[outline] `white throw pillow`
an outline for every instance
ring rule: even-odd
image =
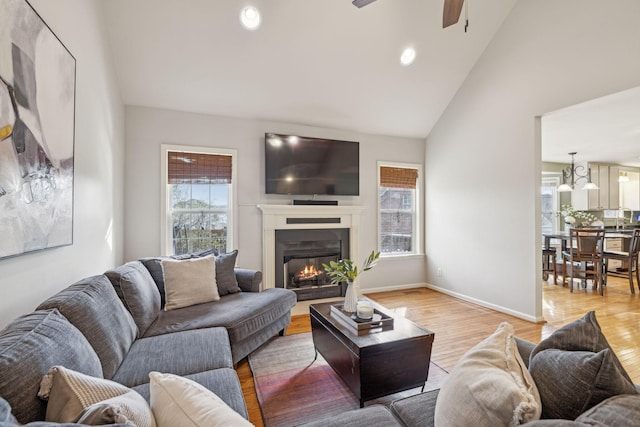
[[[164,309],[165,311],[213,301],[218,301],[220,298],[215,276],[215,256],[208,256],[200,258],[182,260],[164,259],[161,262],[164,277],[166,302]]]
[[[189,427],[193,426],[204,427],[233,427],[254,426],[231,408],[218,396],[203,386],[189,379],[175,375],[156,372],[149,373],[150,381],[150,403],[158,427]]]
[[[515,426],[539,419],[541,414],[541,400],[535,383],[517,349],[513,326],[503,321],[494,333],[466,353],[443,382],[436,404],[434,417],[436,426],[471,426],[478,427]]]

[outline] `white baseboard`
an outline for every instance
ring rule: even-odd
[[[366,295],[368,293],[384,292],[416,288],[424,288],[428,287],[428,283],[418,283],[414,284],[406,284],[389,286],[379,287],[373,288],[361,289],[361,292]]]
[[[427,288],[450,296],[462,300],[503,313],[534,323],[540,323],[545,322],[543,317],[538,318],[497,305],[493,304],[455,292],[427,283],[418,283],[414,284],[408,284],[379,287],[361,290],[362,294],[366,296],[369,293],[383,292],[419,288]],[[292,310],[292,314],[308,314],[308,305],[311,303],[332,301],[326,298],[326,300],[306,301],[298,303],[296,309]],[[333,300],[341,300],[341,298],[337,298]]]
[[[465,301],[484,307],[503,313],[534,323],[541,323],[545,322],[544,318],[532,316],[484,301],[455,292],[427,283],[424,287],[428,288]]]

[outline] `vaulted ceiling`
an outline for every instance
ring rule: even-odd
[[[127,104],[235,117],[262,119],[380,134],[414,137],[426,137],[513,6],[516,0],[467,0],[469,24],[468,33],[464,31],[465,10],[459,24],[442,30],[443,0],[379,0],[359,10],[346,0],[104,0],[103,5],[123,100]],[[262,14],[262,25],[255,31],[246,31],[239,23],[240,8],[248,4],[256,6]],[[416,61],[410,66],[399,65],[401,50],[412,45],[417,51]]]

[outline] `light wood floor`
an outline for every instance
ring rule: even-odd
[[[543,295],[543,310],[546,323],[536,324],[485,308],[424,288],[366,294],[372,299],[436,333],[430,360],[449,372],[463,354],[495,330],[501,322],[508,321],[513,325],[518,336],[536,343],[549,335],[556,329],[582,316],[590,310],[595,310],[597,318],[610,344],[635,383],[640,383],[640,293],[636,288],[636,296],[630,295],[628,281],[612,278],[603,297],[593,290],[569,292],[568,288],[545,284]],[[238,364],[237,369],[248,409],[250,421],[257,426],[263,425],[252,376],[248,363],[245,359]],[[294,316],[286,334],[307,332],[311,330],[309,315]]]

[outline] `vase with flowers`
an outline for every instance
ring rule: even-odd
[[[338,261],[330,261],[329,264],[322,264],[324,269],[331,279],[331,284],[338,284],[343,282],[347,282],[347,287],[343,309],[348,312],[352,313],[356,311],[357,307],[358,291],[355,281],[360,272],[352,260],[348,259],[342,259]],[[379,259],[380,252],[372,251],[362,266],[361,272],[367,271],[373,268]]]
[[[567,229],[571,227],[575,226],[576,223],[580,226],[586,227],[591,226],[595,226],[602,225],[601,221],[594,215],[588,212],[584,211],[576,210],[572,205],[568,204],[563,206],[562,204],[561,211],[556,214],[562,216]]]

